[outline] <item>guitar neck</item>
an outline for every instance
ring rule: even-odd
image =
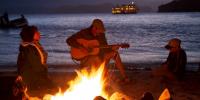
[[[114,46],[119,46],[120,47],[124,45],[117,44],[113,44],[111,45],[99,46],[97,47],[100,48],[110,48]]]

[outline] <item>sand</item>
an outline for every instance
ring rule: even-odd
[[[131,98],[131,100],[140,100],[142,96],[145,92],[151,92],[155,100],[158,100],[159,97],[162,92],[165,88],[168,88],[170,92],[173,99],[174,100],[200,100],[200,72],[196,71],[197,72],[189,71],[186,73],[186,77],[183,80],[179,81],[178,80],[172,81],[168,80],[164,80],[159,77],[153,77],[151,74],[151,69],[148,68],[136,69],[133,68],[132,70],[128,70],[126,71],[130,79],[130,82],[126,83],[122,82],[118,82],[117,80],[119,73],[118,71],[111,71],[112,78],[109,78],[109,82],[107,85],[107,90],[109,95],[110,95],[115,92],[119,92]],[[13,98],[12,93],[12,88],[16,75],[16,71],[5,71],[1,71],[0,74],[0,96],[1,100],[16,100],[16,98]],[[76,73],[72,72],[49,72],[49,74],[50,78],[59,86],[63,88],[61,89],[67,88],[66,83],[71,80],[76,76]]]

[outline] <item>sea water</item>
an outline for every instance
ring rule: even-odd
[[[119,51],[123,62],[132,63],[145,63],[164,62],[167,57],[169,52],[164,47],[167,43],[169,39],[178,38],[182,40],[182,48],[186,51],[188,59],[188,63],[200,63],[200,13],[144,13],[121,15],[115,15],[107,13],[107,14],[41,14],[25,15],[30,25],[34,25],[38,27],[38,28],[41,33],[41,43],[45,49],[48,53],[48,59],[47,63],[56,65],[57,64],[71,64],[75,63],[71,60],[70,47],[66,44],[66,40],[68,37],[82,29],[89,27],[91,24],[93,19],[97,18],[102,19],[105,25],[106,31],[106,37],[109,44],[129,43],[131,48],[125,49],[120,49]],[[17,60],[17,56],[19,52],[18,48],[21,41],[19,34],[22,29],[10,29],[4,30],[0,29],[0,65],[15,64]],[[11,15],[9,19],[13,19],[18,17],[18,15]]]

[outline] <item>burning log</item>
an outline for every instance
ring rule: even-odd
[[[130,100],[132,99],[128,96],[124,94],[119,92],[116,92],[112,94],[109,100]]]
[[[97,96],[93,99],[96,100],[107,100],[101,96]]]

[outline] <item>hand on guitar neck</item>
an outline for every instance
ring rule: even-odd
[[[116,51],[121,47],[117,45],[116,46],[114,45],[111,47],[111,49]]]
[[[83,44],[83,47],[77,48],[71,47],[71,56],[76,59],[81,59],[87,56],[92,55],[97,55],[99,52],[101,47],[102,48],[112,48],[112,50],[117,50],[121,47],[122,48],[128,48],[130,47],[129,44],[125,43],[121,44],[117,44],[111,45],[100,46],[99,42],[96,40],[90,40],[82,39],[78,39],[77,42],[81,44],[82,46]]]

